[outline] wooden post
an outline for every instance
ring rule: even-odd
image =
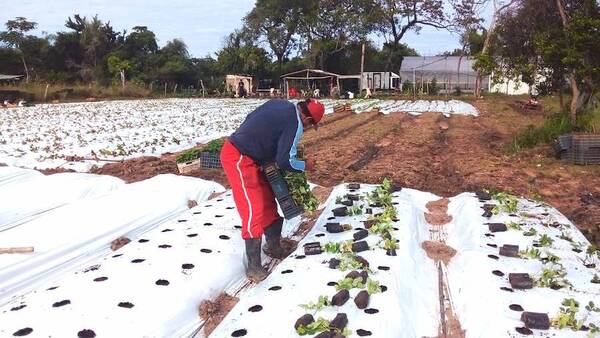
[[[203,82],[203,81],[204,80],[200,79],[200,83],[202,90],[202,96],[204,99],[205,95],[205,88]]]
[[[416,71],[414,67],[413,69],[413,81],[412,86],[413,96],[413,100],[416,100]]]
[[[365,50],[365,44],[363,41],[362,45],[361,60],[361,68],[359,84],[359,92],[362,92],[362,82],[364,70],[364,66]]]
[[[165,81],[164,88],[164,94],[166,98],[167,95],[167,84]]]
[[[173,94],[176,94],[176,89],[177,91],[178,84],[176,83],[174,87]]]
[[[47,98],[48,88],[49,90],[49,84],[47,84],[45,89],[44,96],[44,102],[46,102]]]
[[[11,248],[0,248],[0,254],[5,254],[24,253],[30,253],[34,252],[34,248],[32,247],[13,247]]]

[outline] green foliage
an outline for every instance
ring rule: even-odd
[[[392,237],[393,238],[385,239],[384,238],[383,243],[382,248],[386,250],[394,250],[398,249],[398,245],[395,239]]]
[[[536,282],[536,285],[540,287],[545,287],[549,288],[558,289],[566,287],[571,286],[571,284],[566,277],[567,274],[563,266],[559,264],[553,264],[549,267],[544,268],[540,276]]]
[[[522,234],[525,236],[529,236],[527,237],[534,236],[538,233],[537,232],[535,228],[530,228],[530,229]]]
[[[511,230],[520,230],[522,229],[520,224],[519,224],[515,222],[510,222],[507,224],[507,228]]]
[[[432,95],[438,95],[440,90],[440,89],[438,86],[436,77],[434,75],[434,77],[429,85],[429,94]]]
[[[316,210],[318,206],[318,201],[315,196],[314,196],[306,179],[305,173],[301,173],[289,172],[285,177],[293,199],[297,205],[303,206],[306,211],[312,212]]]
[[[331,303],[327,296],[321,295],[320,297],[319,295],[317,302],[311,302],[307,304],[303,304],[299,305],[301,307],[306,310],[314,310],[319,311],[323,309],[323,308],[331,305]]]
[[[366,269],[366,267],[360,262],[356,259],[356,254],[355,254],[351,252],[346,252],[348,253],[343,253],[337,258],[340,260],[340,264],[338,266],[338,270],[342,271],[342,272],[350,270],[359,270]]]
[[[337,204],[341,204],[342,200],[343,200],[341,196],[337,196],[335,200],[336,205]]]
[[[358,277],[353,279],[351,278],[345,278],[341,280],[338,281],[336,286],[335,287],[338,291],[343,289],[350,290],[355,288],[359,289],[363,289],[366,287],[365,286],[362,282],[362,277]]]
[[[543,247],[546,247],[551,246],[554,241],[553,239],[546,234],[544,234],[538,239],[538,243]]]
[[[184,152],[176,157],[176,162],[179,163],[184,163],[198,159],[200,156],[201,150],[195,148]]]
[[[214,154],[218,154],[220,153],[223,146],[225,140],[223,139],[216,139],[209,142],[203,147],[202,151]]]
[[[581,131],[594,132],[600,131],[600,109],[595,109],[591,108],[578,115],[576,125],[572,123],[568,114],[564,113],[551,113],[545,116],[543,124],[539,127],[531,125],[520,131],[510,144],[508,150],[511,153],[515,153],[525,149],[532,148],[539,144],[549,144],[560,135],[577,130]]]
[[[296,330],[298,334],[302,336],[307,335],[313,335],[328,330],[330,326],[330,321],[327,320],[320,317],[318,319],[311,323],[305,326],[299,326]]]
[[[535,248],[532,248],[522,251],[519,252],[519,256],[523,258],[530,259],[538,259],[541,257],[541,253],[539,249]]]
[[[492,194],[492,198],[498,201],[498,205],[493,208],[492,213],[497,215],[501,212],[504,212],[510,214],[518,212],[518,200],[515,196],[502,192],[497,192]]]
[[[577,313],[579,310],[579,304],[575,299],[569,298],[571,299],[564,299],[560,308],[560,310],[556,318],[553,319],[553,325],[559,329],[570,328],[574,331],[579,331],[584,324],[584,320],[577,320],[576,317]]]
[[[362,215],[363,213],[362,206],[355,205],[355,206],[350,207],[348,210],[348,214],[349,216],[353,216]]]
[[[381,291],[380,283],[377,281],[368,278],[366,288],[368,293],[371,295],[378,293],[382,292]]]
[[[348,253],[352,252],[352,240],[347,240],[349,241],[337,242],[331,242],[325,243],[322,250],[328,253]]]

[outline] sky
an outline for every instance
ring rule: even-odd
[[[242,19],[254,6],[255,0],[82,0],[0,0],[0,24],[21,15],[39,24],[35,34],[45,32],[52,33],[65,30],[64,24],[67,18],[75,14],[91,17],[97,14],[101,20],[110,22],[117,31],[129,30],[135,26],[146,26],[156,34],[160,46],[175,38],[181,39],[187,44],[189,52],[196,57],[202,57],[209,54],[213,56],[222,47],[224,38],[235,29],[242,27]],[[423,55],[433,55],[459,47],[458,37],[446,31],[425,27],[419,34],[409,33],[403,41]],[[375,38],[381,43],[383,38]]]

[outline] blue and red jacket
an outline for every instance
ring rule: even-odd
[[[304,171],[306,163],[297,159],[297,146],[303,133],[303,127],[297,105],[286,100],[272,99],[261,105],[248,115],[240,127],[230,136],[229,140],[242,154],[250,157],[259,165],[275,161],[281,169],[289,171]]]

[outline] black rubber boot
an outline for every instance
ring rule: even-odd
[[[281,259],[285,258],[289,254],[281,245],[281,234],[283,222],[283,218],[279,218],[263,231],[266,239],[266,245],[263,251],[272,258]]]
[[[246,251],[247,259],[247,263],[246,275],[252,282],[257,283],[265,279],[268,273],[263,267],[261,261],[261,237],[256,239],[251,239],[245,240]]]

